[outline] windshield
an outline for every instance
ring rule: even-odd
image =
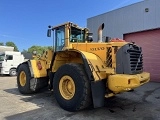
[[[4,61],[5,57],[5,54],[0,54],[0,61]]]
[[[84,30],[79,29],[74,27],[71,27],[70,41],[71,42],[85,42],[84,37]]]

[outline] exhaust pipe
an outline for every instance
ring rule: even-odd
[[[99,26],[98,31],[98,42],[102,42],[102,32],[104,28],[104,22],[103,24]]]

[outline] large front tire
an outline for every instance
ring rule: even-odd
[[[31,75],[29,68],[27,64],[21,64],[19,67],[17,74],[17,81],[18,89],[20,93],[25,94],[33,93],[34,92],[30,89],[30,85]]]
[[[61,107],[66,110],[69,111],[77,111],[86,108],[91,105],[91,93],[90,84],[89,80],[88,80],[85,72],[82,65],[81,64],[77,64],[71,63],[70,64],[66,64],[60,67],[55,74],[53,82],[53,87],[54,93],[56,100],[60,106]]]

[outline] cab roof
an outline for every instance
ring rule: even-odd
[[[65,23],[54,26],[51,27],[52,29],[53,30],[59,27],[67,25],[71,27],[75,27],[75,28],[83,30],[88,28],[83,28],[78,26],[77,24],[70,22],[65,22]]]

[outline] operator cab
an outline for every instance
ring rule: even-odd
[[[70,43],[85,43],[86,39],[91,40],[91,36],[92,38],[91,34],[88,34],[88,31],[90,31],[86,28],[82,28],[78,26],[77,25],[70,22],[67,23],[63,24],[62,24],[58,26],[52,27],[50,25],[47,33],[48,38],[49,37],[51,37],[51,29],[53,32],[53,38],[55,49],[55,51],[61,51],[64,47],[66,48],[68,47]],[[88,39],[89,37],[90,39]]]

